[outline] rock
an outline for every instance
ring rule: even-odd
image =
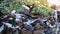
[[[32,31],[22,31],[22,34],[32,34]]]
[[[46,34],[52,34],[53,32],[54,31],[50,28],[49,28],[43,32]]]
[[[43,30],[37,30],[33,32],[35,33],[33,34],[43,34]]]
[[[13,14],[17,13],[16,12],[16,10],[14,10],[10,13]]]
[[[58,17],[57,19],[59,23],[60,21],[60,12],[57,12],[58,14],[57,18]]]
[[[0,28],[0,33],[4,30],[4,26],[3,24]]]
[[[27,22],[28,20],[27,21],[27,16],[26,16],[23,14],[15,14],[16,16],[16,21],[20,21]]]
[[[30,31],[35,30],[33,29],[35,28],[30,25],[25,25],[25,29],[30,30]]]
[[[39,20],[35,20],[31,25],[35,26],[37,23],[38,23],[43,26],[44,24]]]

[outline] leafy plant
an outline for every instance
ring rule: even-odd
[[[49,5],[47,1],[48,0],[14,0],[10,2],[7,2],[7,0],[5,0],[1,2],[0,5],[1,6],[3,6],[4,4],[4,7],[2,11],[4,13],[11,13],[11,11],[15,9],[17,11],[25,11],[25,8],[21,5],[30,5],[30,6],[34,4],[34,5],[37,6],[32,9],[31,13],[37,14],[41,14],[41,13],[45,15],[45,16],[49,16],[52,11],[54,10],[52,9],[47,5]],[[6,4],[7,5],[5,5],[5,4]],[[43,6],[42,7],[42,5],[43,5]]]
[[[50,4],[46,1],[48,0],[19,0],[23,2],[20,3],[27,5],[31,5],[34,4],[36,6],[44,5],[48,6]]]
[[[40,7],[33,8],[33,11],[30,13],[37,14],[43,14],[45,16],[50,16],[50,15],[53,10],[54,9],[52,9],[49,7],[44,6],[40,6]]]
[[[5,14],[6,13],[11,13],[12,10],[14,10],[18,11],[23,7],[19,0],[14,0],[10,2],[7,2],[7,0],[5,0],[1,2],[0,5],[1,6],[3,6],[3,10],[1,11]]]

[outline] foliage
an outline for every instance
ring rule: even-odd
[[[43,14],[45,16],[50,16],[50,15],[53,10],[54,9],[52,9],[49,7],[44,6],[40,6],[40,7],[33,8],[33,11],[30,13],[37,14]]]
[[[1,11],[4,13],[11,13],[12,10],[20,11],[24,11],[25,8],[21,5],[30,5],[30,6],[34,4],[36,7],[33,8],[31,12],[31,13],[36,14],[41,14],[41,13],[45,15],[45,16],[49,16],[50,14],[50,13],[54,10],[50,8],[48,3],[47,0],[8,0],[10,1],[5,0],[1,2],[0,5],[0,6],[4,6],[3,10]],[[6,5],[5,6],[5,4],[6,4]]]
[[[17,11],[25,9],[24,8],[20,2],[19,0],[14,0],[10,2],[7,2],[7,0],[5,0],[1,2],[0,5],[1,6],[3,6],[3,10],[1,11],[5,14],[6,13],[11,13],[12,10],[16,10]]]
[[[48,4],[47,0],[21,0],[22,2],[22,4],[29,5],[35,4],[33,5],[37,6],[44,5],[48,6]]]
[[[31,12],[31,13],[36,14],[44,14],[46,16],[50,16],[50,13],[54,10],[49,7],[49,2],[48,4],[47,0],[24,0],[26,1],[22,2],[23,4],[28,5],[33,5],[33,3],[36,7],[33,8]]]

